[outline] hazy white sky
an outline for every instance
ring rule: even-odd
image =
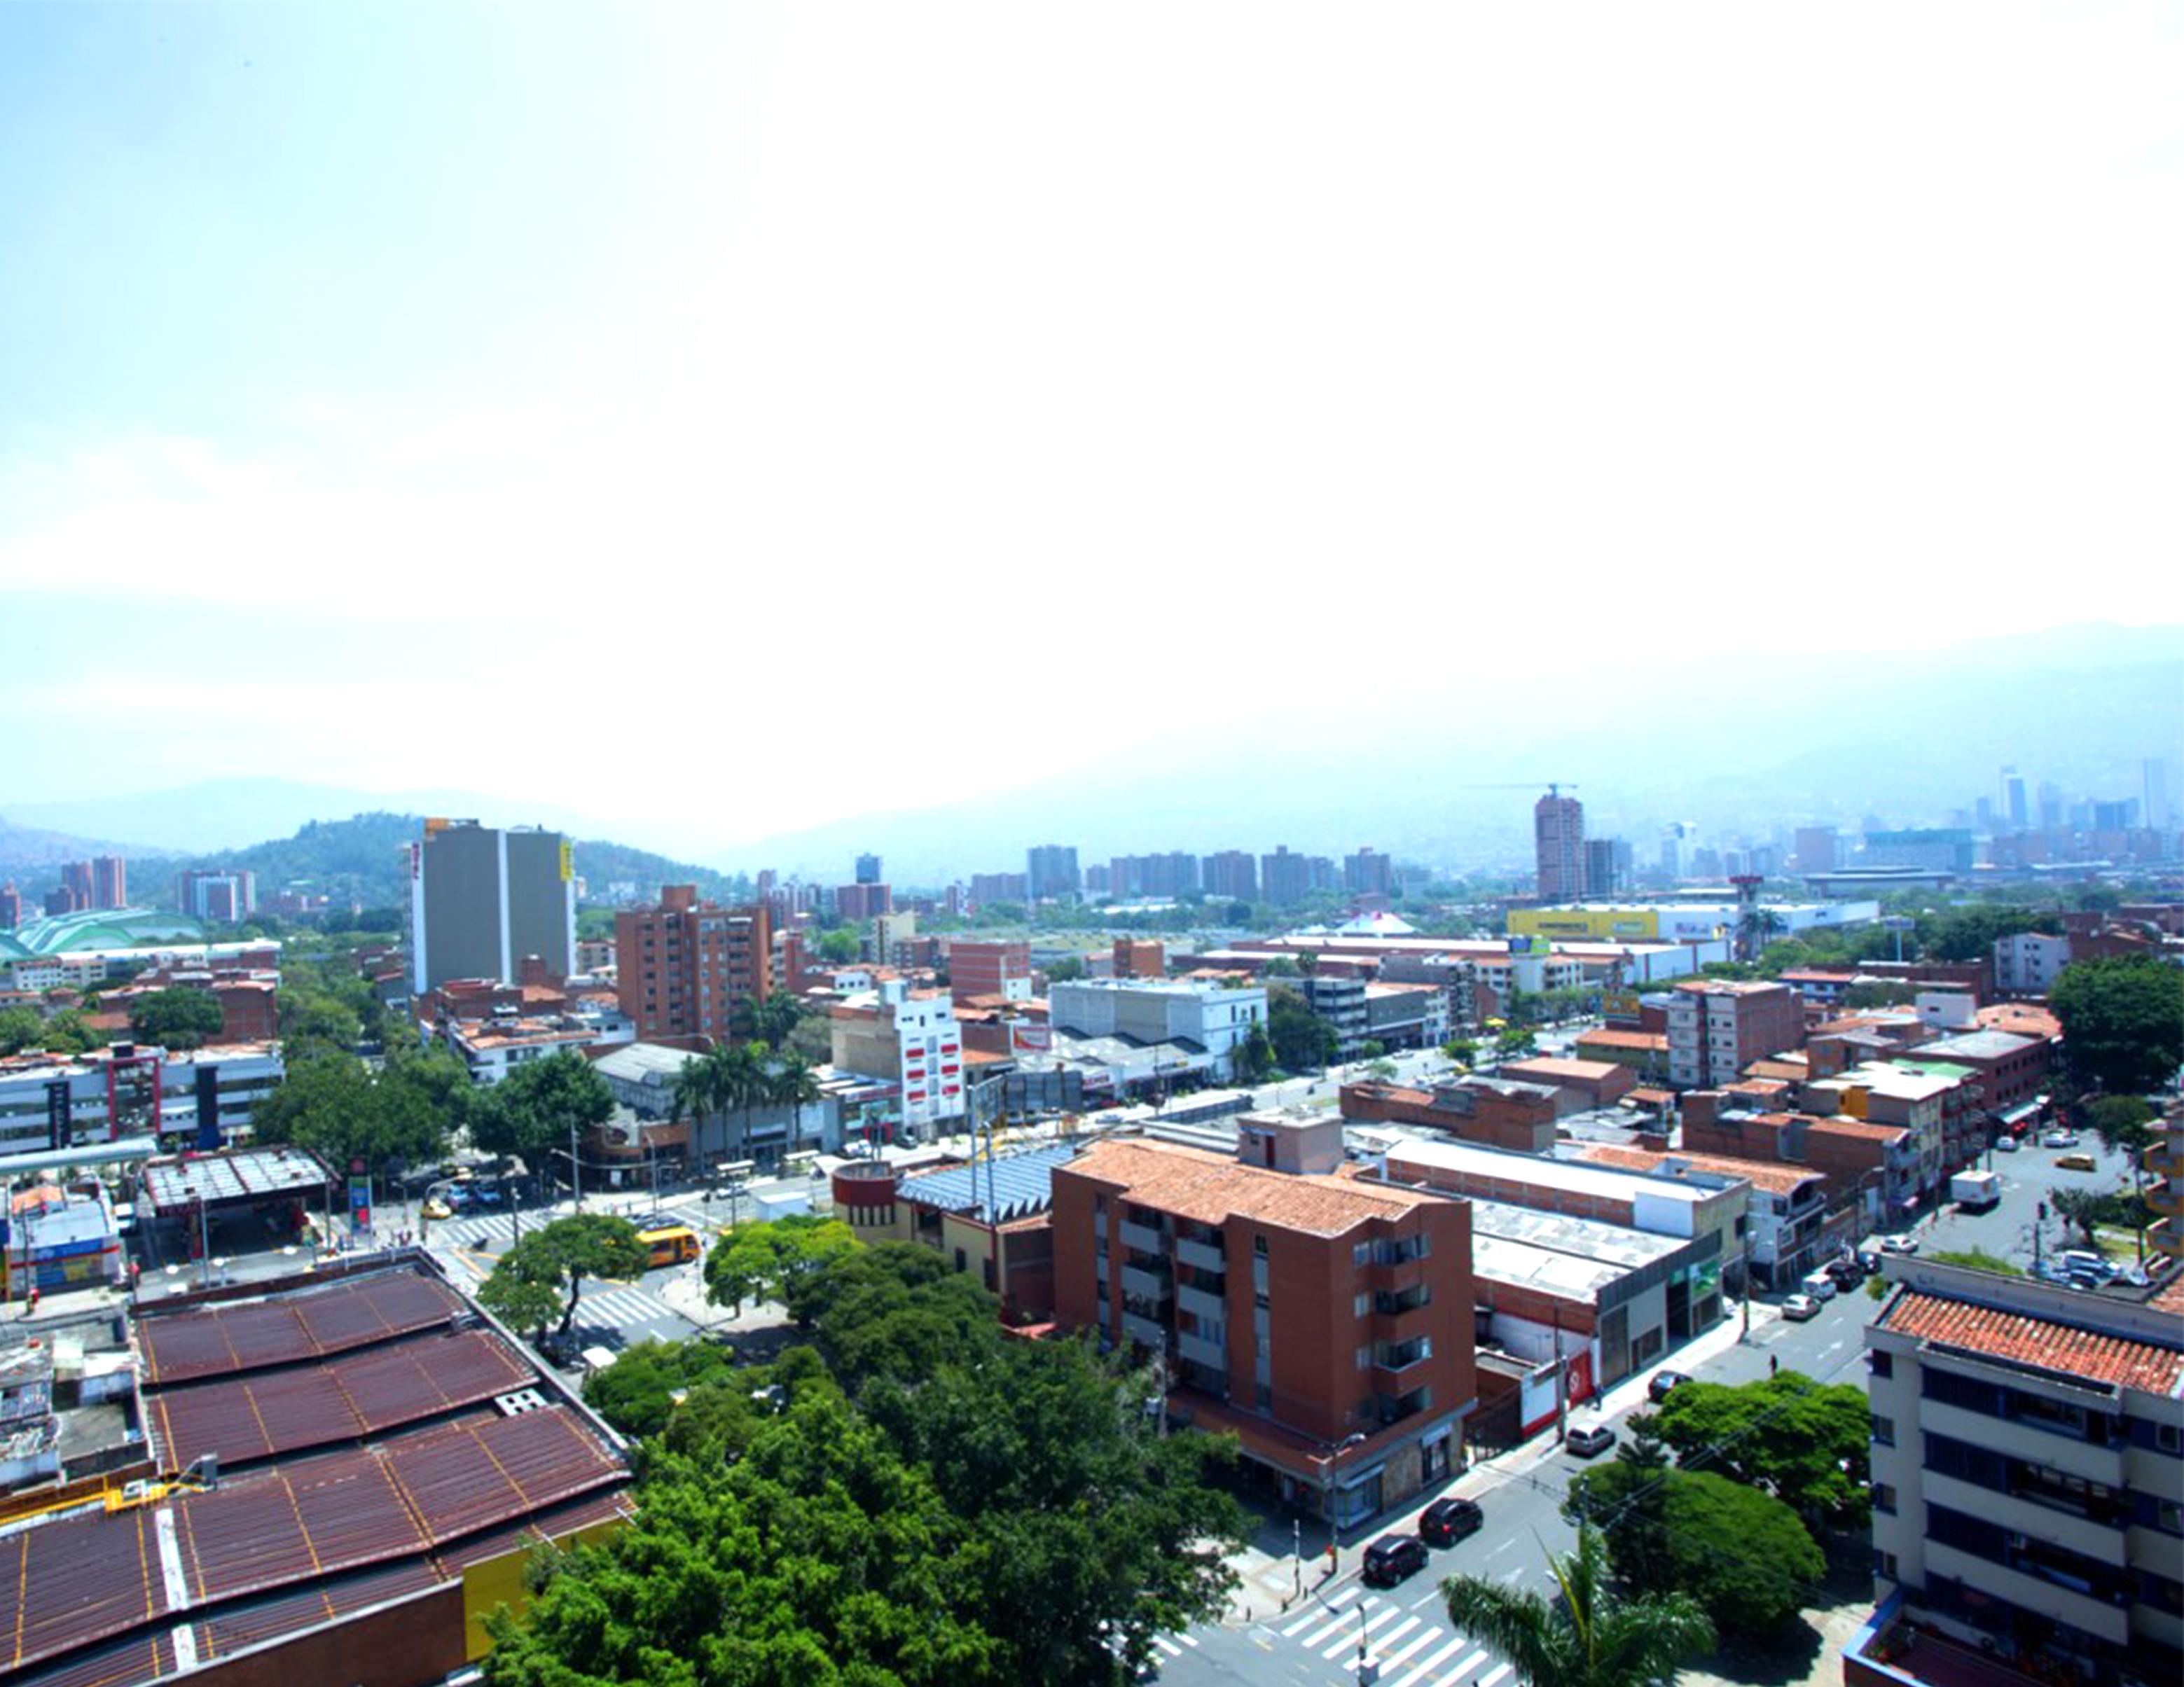
[[[1574,640],[1590,676],[1663,651],[1748,648],[1758,626],[1793,626],[1798,649],[1897,648],[2075,618],[2177,621],[2184,340],[2184,25],[2176,7],[1976,3],[1958,6],[1236,7],[0,7],[0,687],[8,802],[246,774],[534,796],[610,780],[602,809],[730,838],[989,788],[1170,728],[1184,674],[1191,731],[1240,732],[1313,663],[1396,706],[1446,692],[1521,696],[1542,653]],[[956,760],[885,749],[962,732]]]

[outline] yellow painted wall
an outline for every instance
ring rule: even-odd
[[[1652,939],[1658,936],[1658,916],[1653,910],[1631,908],[1568,909],[1513,909],[1507,918],[1508,931],[1512,936],[1541,936],[1582,940]]]

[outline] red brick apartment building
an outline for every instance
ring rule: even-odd
[[[950,941],[947,951],[951,995],[958,1005],[980,996],[1004,997],[1009,994],[1008,986],[1011,981],[1022,981],[1018,987],[1028,994],[1032,970],[1028,943],[1019,941]]]
[[[658,907],[616,914],[617,1005],[636,1027],[638,1040],[697,1036],[722,1038],[731,1035],[730,1018],[738,1003],[773,988],[772,918],[765,905],[732,909],[699,902],[695,886],[664,886]]]
[[[1777,983],[1709,980],[1680,980],[1670,994],[1668,1023],[1669,1081],[1679,1089],[1710,1087],[1736,1081],[1752,1061],[1802,1045],[1806,1031],[1802,999],[1790,987]]]
[[[1432,1091],[1372,1082],[1345,1083],[1340,1089],[1340,1111],[1351,1122],[1396,1122],[1424,1125],[1445,1130],[1462,1140],[1524,1153],[1544,1154],[1552,1151],[1556,1139],[1555,1122],[1563,1110],[1557,1088],[1545,1084],[1473,1077],[1440,1085]]]
[[[1238,1434],[1245,1458],[1284,1500],[1350,1527],[1449,1474],[1460,1465],[1463,1424],[1475,1401],[1469,1204],[1447,1196],[1367,1183],[1318,1169],[1340,1164],[1340,1121],[1330,1117],[1299,1126],[1274,1117],[1240,1121],[1237,1157],[1161,1143],[1110,1138],[1052,1173],[1055,1294],[1056,1320],[1161,1354],[1173,1385],[1168,1407],[1174,1420]]]

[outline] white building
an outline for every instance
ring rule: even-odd
[[[2043,1680],[2156,1683],[2184,1679],[2184,1321],[2174,1289],[2148,1303],[1914,1259],[1890,1258],[1891,1297],[1867,1329],[1876,1620],[1846,1651],[1861,1667],[1865,1650],[1897,1659],[1887,1679],[1921,1681],[1919,1624]]]
[[[278,1048],[270,1044],[237,1044],[174,1053],[125,1044],[67,1057],[39,1055],[0,1061],[0,1155],[144,1135],[182,1136],[189,1147],[215,1148],[249,1139],[251,1109],[278,1085],[285,1070]]]
[[[2070,960],[2071,948],[2068,937],[2026,933],[1997,939],[1992,949],[1997,988],[2004,994],[2045,995]]]
[[[1261,986],[1223,987],[1189,980],[1088,979],[1053,984],[1048,993],[1050,1021],[1056,1029],[1080,1036],[1122,1038],[1145,1044],[1180,1042],[1197,1045],[1211,1057],[1217,1076],[1231,1075],[1234,1052],[1267,1014],[1267,991]]]
[[[967,1080],[960,1028],[949,992],[911,993],[901,980],[887,979],[871,995],[853,998],[833,1011],[833,1064],[841,1072],[894,1081],[900,1085],[900,1123],[905,1132],[923,1139],[941,1122],[963,1117],[967,1110]]]

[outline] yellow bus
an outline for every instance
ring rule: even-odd
[[[657,1268],[682,1264],[698,1259],[701,1247],[697,1234],[688,1226],[677,1224],[639,1232],[638,1239],[649,1250],[648,1268]]]

